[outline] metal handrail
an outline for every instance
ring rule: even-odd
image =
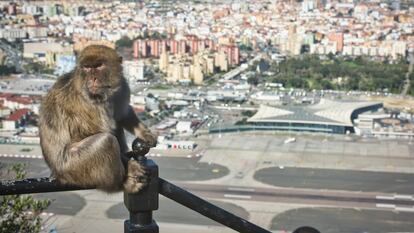
[[[271,232],[229,212],[167,181],[158,176],[158,166],[151,160],[147,160],[144,155],[148,152],[149,148],[143,148],[143,144],[135,140],[132,147],[133,149],[132,155],[147,168],[150,174],[148,186],[143,190],[136,194],[132,194],[124,192],[124,203],[129,212],[130,218],[124,222],[124,233],[159,233],[158,225],[152,218],[152,211],[158,210],[158,193],[203,215],[236,231],[246,233],[268,233]],[[55,179],[47,177],[43,178],[31,178],[13,181],[1,181],[0,186],[0,196],[38,193],[95,189],[95,187],[79,187],[72,185],[59,184]]]
[[[158,189],[160,194],[201,214],[211,219],[239,232],[253,233],[268,233],[268,231],[217,206],[216,206],[193,194],[159,177]],[[5,195],[28,194],[49,192],[72,191],[79,190],[94,189],[93,187],[85,188],[60,184],[53,178],[46,177],[44,178],[32,178],[14,181],[2,181],[0,185],[0,196]],[[144,196],[146,191],[143,192]],[[138,194],[137,197],[142,194]]]

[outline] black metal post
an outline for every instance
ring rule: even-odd
[[[203,215],[234,230],[244,233],[269,233],[271,232],[258,226],[244,219],[237,216],[214,205],[179,187],[174,185],[163,179],[159,177],[159,191],[162,195]]]
[[[124,233],[159,233],[159,227],[153,219],[151,212],[158,209],[158,185],[159,181],[158,172],[158,166],[151,160],[147,160],[144,155],[148,152],[149,148],[144,148],[139,140],[135,140],[133,143],[133,153],[132,157],[138,160],[138,162],[145,166],[149,173],[149,182],[147,187],[135,194],[124,192],[124,203],[130,214],[129,220],[124,221]]]

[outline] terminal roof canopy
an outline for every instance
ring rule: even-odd
[[[353,127],[352,119],[352,115],[355,111],[366,108],[373,107],[380,105],[382,106],[382,103],[376,102],[344,102],[325,99],[322,99],[318,104],[307,106],[289,106],[273,107],[261,105],[258,111],[255,115],[248,119],[248,122],[271,122],[297,123],[330,125],[347,126]]]

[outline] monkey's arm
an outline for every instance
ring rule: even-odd
[[[122,118],[120,122],[119,122],[121,126],[131,133],[140,138],[151,145],[151,146],[155,146],[157,140],[156,135],[155,135],[140,121],[133,110],[131,106],[128,106],[128,110],[126,115]]]

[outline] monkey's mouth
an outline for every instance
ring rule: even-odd
[[[97,88],[99,89],[89,89],[87,93],[90,99],[94,100],[99,102],[100,101],[105,99],[110,96],[111,96],[111,91],[110,93],[109,89]]]
[[[88,89],[91,94],[99,94],[106,91],[107,90],[108,90],[112,87],[109,85],[91,85]]]

